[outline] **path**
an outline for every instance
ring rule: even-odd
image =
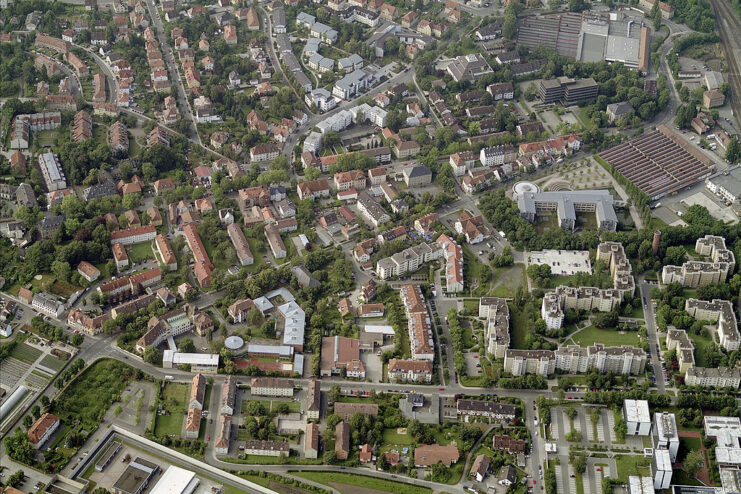
[[[702,437],[699,431],[678,430],[678,437],[693,438],[698,439],[702,445],[700,451],[704,458],[704,464],[702,468],[695,473],[695,478],[705,485],[712,485],[709,475],[708,466],[710,462],[708,457],[707,450],[702,443]]]

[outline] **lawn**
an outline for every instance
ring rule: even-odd
[[[63,297],[69,297],[73,294],[82,288],[60,280],[55,280],[51,288],[51,291]]]
[[[410,445],[414,444],[414,440],[411,435],[407,434],[402,434],[398,433],[396,428],[388,428],[384,429],[383,436],[383,440],[384,444],[403,445]]]
[[[640,342],[637,331],[628,331],[621,333],[615,330],[607,330],[599,329],[593,326],[589,326],[572,336],[573,341],[583,347],[591,346],[596,343],[600,343],[606,346],[616,346],[627,345],[638,346]]]
[[[300,477],[329,486],[336,483],[350,485],[385,492],[412,494],[428,494],[433,491],[428,488],[361,475],[329,472],[292,472],[292,475]]]
[[[172,383],[167,383],[164,389],[164,397],[161,402],[163,406],[171,414],[158,416],[155,428],[155,435],[159,436],[180,435],[182,428],[182,424],[188,403],[189,388],[186,384]]]
[[[479,298],[467,298],[463,300],[463,305],[465,310],[467,314],[475,316],[478,314],[479,304]]]
[[[512,298],[518,287],[524,285],[525,275],[525,270],[523,264],[516,264],[508,268],[493,268],[492,284],[493,288],[488,295],[491,296],[505,298]]]
[[[41,354],[42,352],[32,347],[25,344],[15,345],[9,356],[26,363],[31,364],[35,362]]]
[[[651,459],[636,455],[616,455],[615,457],[618,474],[618,479],[623,482],[627,482],[628,475],[650,476],[650,465]]]
[[[638,307],[634,307],[632,308],[631,317],[644,319],[645,317],[643,308],[643,304]]]
[[[532,324],[528,317],[527,306],[523,309],[516,308],[514,306],[509,306],[511,322],[510,323],[511,347],[517,349],[527,349],[527,336],[532,330]]]
[[[150,259],[155,259],[150,240],[145,242],[142,242],[128,246],[127,251],[131,262],[134,263]]]
[[[676,485],[702,486],[703,484],[693,476],[689,476],[684,470],[680,469],[674,469],[672,476],[672,482]]]
[[[696,365],[699,367],[707,367],[706,357],[704,349],[713,342],[709,336],[696,335],[693,331],[687,331],[687,334],[695,344],[695,355]]]

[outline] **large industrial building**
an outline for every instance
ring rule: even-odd
[[[649,197],[654,200],[693,184],[709,175],[715,164],[699,150],[663,125],[659,125],[655,131],[643,134],[599,153],[599,157],[608,163]]]
[[[561,55],[585,62],[595,62],[599,61],[618,62],[644,73],[648,71],[649,59],[650,33],[648,28],[620,12],[606,13],[589,12],[579,13],[570,13],[538,15],[526,17],[521,20],[518,30],[518,43],[532,48],[544,46],[553,50]]]

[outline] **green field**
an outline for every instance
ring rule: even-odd
[[[266,412],[270,413],[279,405],[284,403],[288,406],[289,412],[295,413],[299,413],[301,409],[301,403],[293,401],[281,401],[277,400],[273,401],[267,400],[259,400],[252,399],[248,400],[243,400],[241,410],[245,413],[248,401],[256,401],[262,404],[266,411]],[[274,362],[276,359],[267,359],[266,362]]]
[[[383,436],[383,440],[384,444],[405,445],[410,445],[414,444],[414,440],[411,435],[407,434],[399,434],[395,428],[388,428],[384,429]]]
[[[187,409],[189,388],[186,384],[172,383],[168,383],[164,389],[162,403],[163,407],[171,413],[168,415],[161,415],[157,417],[155,431],[155,435],[159,436],[180,435],[185,414]]]
[[[79,420],[88,431],[94,430],[99,424],[102,416],[115,401],[119,399],[129,380],[133,378],[133,368],[126,364],[112,359],[100,359],[95,362],[79,375],[73,382],[69,384],[64,393],[59,396],[56,409],[60,411],[59,415],[63,422],[73,423]]]
[[[342,484],[373,489],[379,491],[396,493],[403,492],[406,494],[428,494],[433,491],[428,488],[361,475],[326,472],[292,472],[293,475],[326,485],[330,486],[333,484]]]
[[[596,343],[600,343],[606,346],[614,346],[627,345],[638,346],[640,342],[637,331],[627,331],[623,333],[613,330],[607,330],[599,329],[593,326],[589,326],[572,336],[573,341],[583,347],[591,346]]]
[[[479,303],[479,298],[467,298],[463,300],[463,305],[465,310],[467,314],[475,317],[478,313]]]
[[[25,344],[19,344],[21,345],[16,345],[9,356],[26,363],[31,364],[35,362],[41,354],[42,352],[32,347]]]
[[[127,251],[131,262],[133,263],[155,258],[154,254],[152,249],[151,242],[147,241],[134,244],[127,246]]]
[[[695,355],[696,365],[700,367],[707,367],[707,363],[705,353],[704,351],[706,347],[710,345],[713,342],[709,336],[696,335],[693,331],[687,331],[687,334],[695,344]]]
[[[513,297],[518,287],[523,286],[525,282],[525,271],[523,264],[516,264],[508,268],[493,268],[492,288],[488,295],[496,297],[509,298]]]
[[[632,455],[617,455],[615,457],[618,474],[618,479],[623,482],[627,482],[628,475],[650,476],[650,458],[646,458],[642,456]]]

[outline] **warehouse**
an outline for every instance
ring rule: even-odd
[[[195,473],[176,466],[170,466],[165,472],[149,494],[192,494],[198,486],[200,482]]]
[[[653,200],[691,185],[708,176],[715,165],[711,160],[664,125],[659,125],[656,130],[636,137],[599,153],[599,157],[611,165],[626,178]]]

